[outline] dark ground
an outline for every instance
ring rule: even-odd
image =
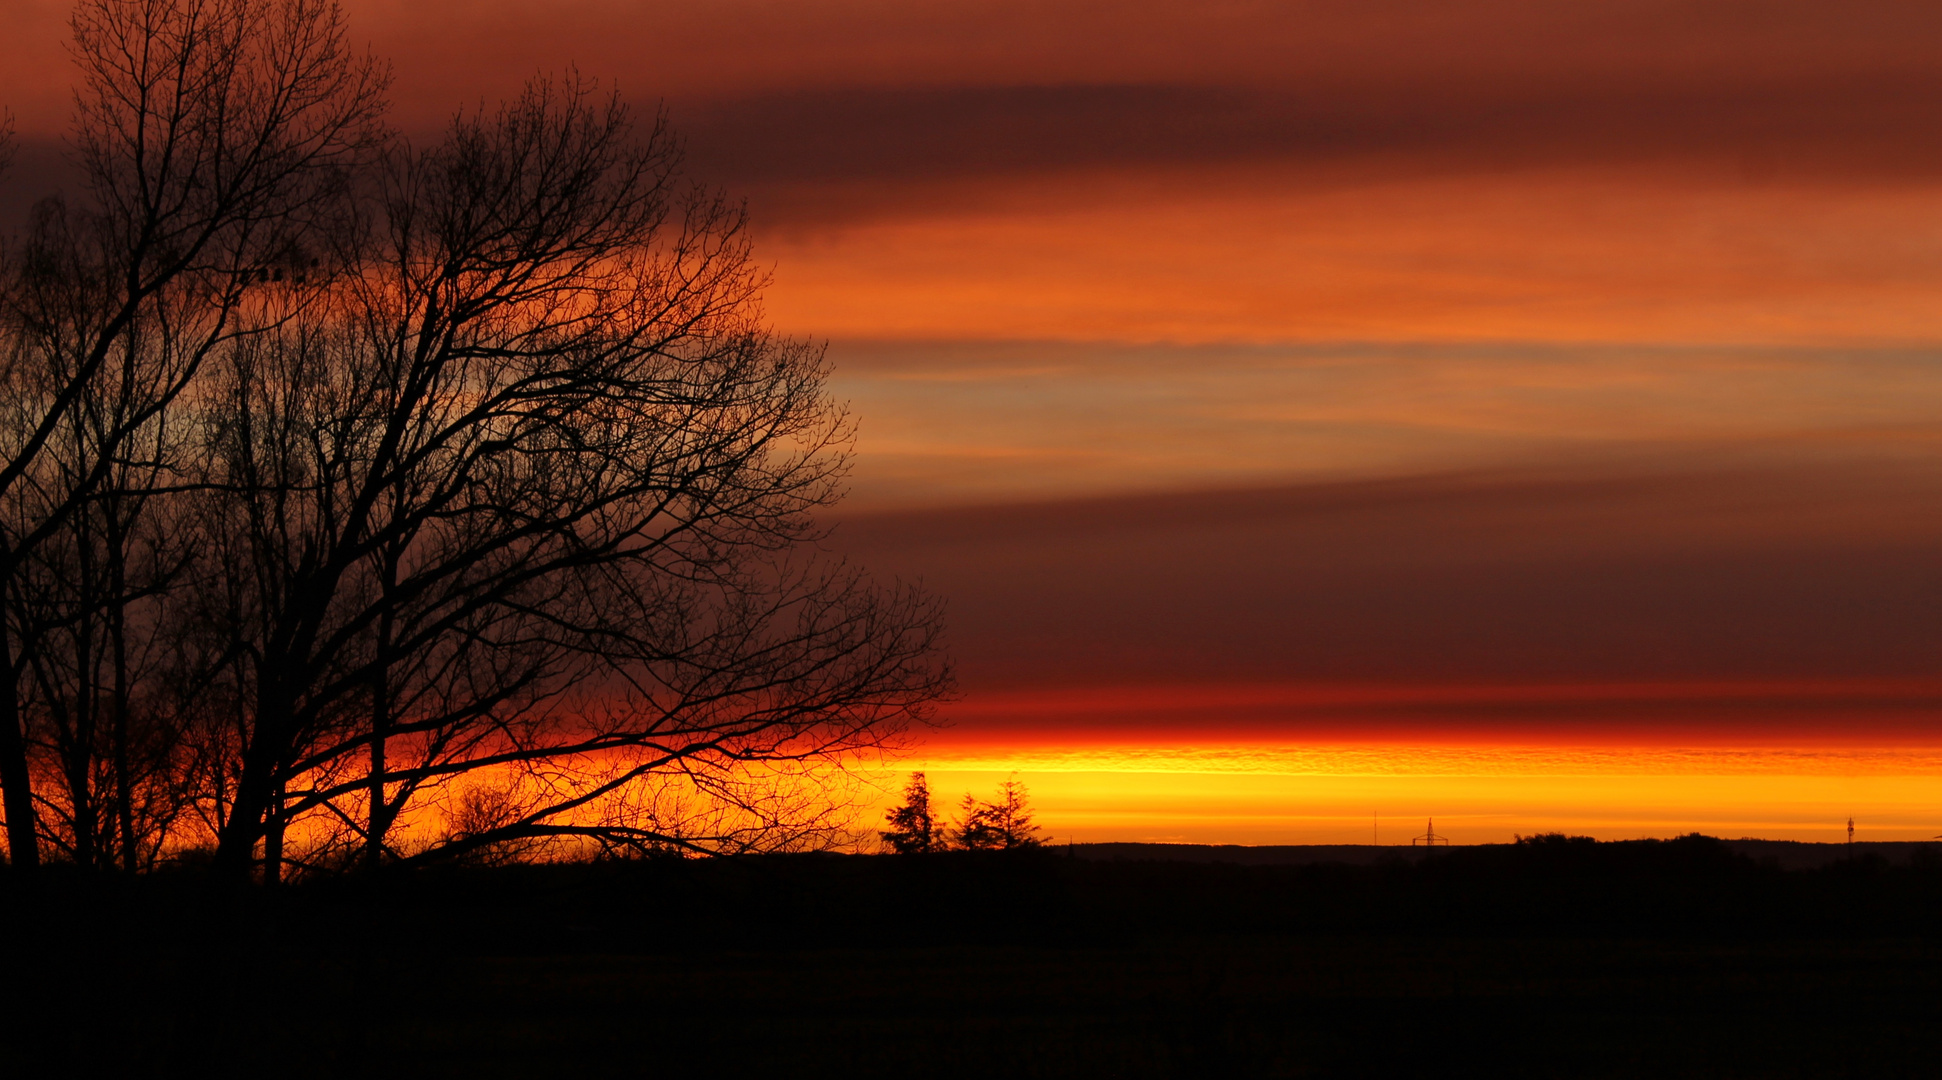
[[[336,1076],[1444,1076],[1865,1077],[1942,1076],[1942,853],[1911,849],[1899,865],[1873,854],[1792,872],[1701,837],[1667,842],[1563,842],[1460,848],[1357,865],[1139,861],[1074,850],[926,857],[779,857],[451,871],[219,894],[187,876],[115,883],[52,875],[32,889],[0,879],[0,913],[29,931],[16,941],[9,1051],[45,1060],[49,1074]]]

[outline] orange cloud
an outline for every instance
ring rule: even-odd
[[[764,245],[787,271],[769,298],[773,314],[789,329],[843,338],[1014,339],[1246,342],[1354,340],[1747,343],[1927,342],[1942,334],[1933,297],[1942,286],[1942,185],[1745,185],[1692,175],[1553,172],[1388,180],[1356,186],[1311,183],[1299,172],[1262,168],[1239,174],[1196,169],[1163,175],[1084,174],[985,184],[980,207],[772,232]]]

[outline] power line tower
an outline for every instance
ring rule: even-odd
[[[1450,840],[1446,837],[1440,836],[1434,832],[1433,823],[1433,817],[1428,822],[1425,835],[1413,838],[1410,845],[1431,847],[1440,846],[1449,846]]]

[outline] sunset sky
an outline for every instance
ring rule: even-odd
[[[837,392],[860,418],[859,460],[833,545],[884,574],[920,579],[947,599],[962,696],[898,768],[925,768],[950,800],[1017,773],[1056,839],[1404,843],[1428,818],[1461,843],[1553,829],[1615,837],[1691,832],[1817,839],[1921,839],[1942,831],[1942,4],[1911,2],[1208,2],[692,0],[564,2],[348,2],[353,37],[395,64],[395,124],[431,136],[454,108],[504,97],[534,72],[576,67],[667,113],[687,141],[692,174],[748,198],[778,328],[829,342]],[[0,10],[0,100],[15,118],[21,174],[59,183],[57,140],[69,113],[64,0],[12,0]]]

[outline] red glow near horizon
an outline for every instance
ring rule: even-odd
[[[1165,732],[1209,743],[1292,739],[1449,745],[1525,745],[1548,734],[1581,745],[1828,747],[1864,745],[1942,746],[1934,720],[1942,705],[1942,680],[1905,678],[1566,683],[1424,684],[1169,684],[991,692],[945,707],[947,726],[929,739],[954,748],[985,745],[1104,745],[1131,735]]]

